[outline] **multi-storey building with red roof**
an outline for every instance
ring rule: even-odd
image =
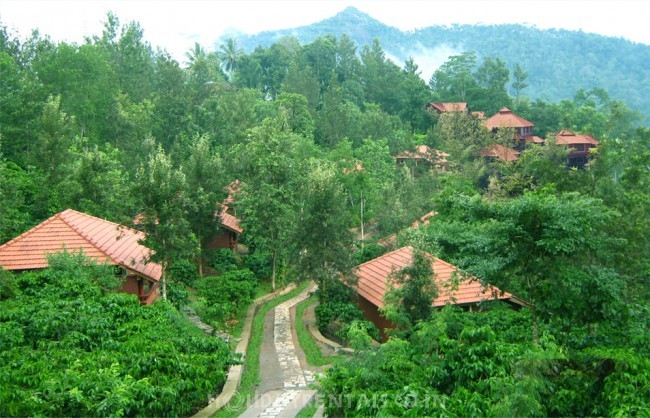
[[[560,145],[564,145],[569,149],[568,162],[569,167],[574,167],[583,168],[589,159],[591,150],[599,145],[599,140],[598,142],[592,134],[576,134],[567,130],[561,130],[556,136],[556,144]]]
[[[501,128],[514,128],[514,138],[519,142],[516,148],[523,149],[526,143],[536,143],[543,144],[544,140],[532,134],[533,127],[536,126],[531,122],[514,113],[513,111],[506,107],[502,107],[496,114],[485,120],[485,126],[490,130],[494,132]]]

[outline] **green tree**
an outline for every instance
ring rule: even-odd
[[[236,71],[239,59],[243,55],[244,51],[243,48],[239,47],[235,38],[229,36],[224,43],[220,45],[217,55],[220,60],[222,64],[223,69],[229,76],[229,78],[232,78],[232,74]]]
[[[261,126],[251,129],[246,141],[236,146],[236,153],[243,176],[242,180],[244,185],[237,199],[237,211],[242,220],[242,225],[256,251],[270,253],[272,267],[271,282],[274,290],[279,268],[286,263],[289,252],[289,242],[296,226],[297,201],[295,195],[302,178],[300,161],[298,157],[298,149],[302,138],[289,130],[282,130],[281,125],[284,121],[267,119]]]
[[[187,189],[187,179],[182,170],[174,167],[170,158],[159,144],[157,149],[149,155],[148,160],[138,170],[133,187],[133,196],[140,201],[141,207],[140,218],[137,226],[145,232],[146,236],[142,243],[154,252],[150,256],[150,260],[161,264],[163,272],[161,279],[163,299],[167,299],[166,278],[170,264],[173,260],[187,258],[196,255],[197,246],[196,239],[190,228],[187,213],[188,202]]]
[[[349,226],[341,215],[345,209],[345,194],[341,185],[337,180],[336,169],[334,164],[313,159],[310,162],[309,172],[300,197],[301,204],[296,232],[293,239],[296,245],[299,256],[297,266],[297,274],[311,278],[317,283],[323,294],[327,294],[331,282],[344,278],[349,278],[352,265],[352,236],[348,229]]]
[[[223,166],[220,155],[212,148],[206,135],[197,135],[192,140],[188,153],[187,164],[183,166],[183,169],[187,183],[186,195],[188,200],[187,217],[192,232],[196,238],[198,245],[198,260],[199,276],[203,278],[203,259],[206,254],[206,241],[214,235],[218,229],[217,222],[218,204],[225,185]]]
[[[526,81],[528,77],[528,73],[524,71],[518,63],[517,63],[513,72],[513,76],[514,78],[512,84],[512,88],[515,92],[515,108],[518,109],[520,104],[520,96],[522,91],[530,85]]]
[[[428,320],[431,316],[433,309],[433,302],[437,296],[437,287],[435,283],[435,276],[432,266],[432,259],[428,254],[414,249],[411,264],[394,273],[389,279],[390,288],[384,298],[385,305],[382,310],[382,314],[402,330],[409,330],[419,322]]]
[[[478,196],[471,197],[461,196],[438,202],[440,222],[432,223],[426,228],[429,242],[446,259],[485,280],[530,302],[534,320],[533,341],[538,342],[538,320],[552,321],[557,328],[563,331],[600,322],[625,312],[621,304],[626,285],[612,263],[612,257],[624,241],[610,235],[607,227],[617,216],[598,200],[575,193],[553,195],[546,189],[504,201],[488,201]]]
[[[442,100],[453,102],[453,101],[466,102],[468,98],[468,92],[476,87],[476,82],[473,73],[477,61],[476,52],[465,52],[460,55],[450,57],[448,61],[438,68],[431,77],[429,84],[435,96]]]

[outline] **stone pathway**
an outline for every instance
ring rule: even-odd
[[[199,317],[196,314],[192,308],[186,305],[182,308],[182,312],[185,317],[192,323],[208,335],[216,336],[227,341],[229,340],[229,335],[226,333],[218,331],[215,331],[213,327],[207,324],[203,323]]]
[[[272,417],[295,416],[311,399],[315,395],[315,391],[308,388],[309,384],[315,381],[313,373],[302,368],[298,357],[292,334],[293,325],[290,312],[291,308],[309,297],[310,293],[315,290],[315,286],[310,286],[295,297],[277,306],[274,310],[273,335],[275,351],[283,374],[283,390],[268,392],[263,395],[240,416],[243,417]],[[270,394],[273,400],[269,399]]]

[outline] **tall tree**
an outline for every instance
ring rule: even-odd
[[[223,70],[228,74],[229,78],[232,78],[232,74],[236,71],[240,56],[242,56],[244,52],[243,48],[239,47],[235,38],[231,37],[228,37],[223,44],[221,44],[217,55],[220,60],[222,64]]]
[[[261,126],[251,129],[246,141],[236,146],[235,151],[242,174],[243,186],[237,200],[237,211],[242,220],[242,225],[256,250],[270,254],[272,265],[271,282],[275,290],[279,268],[285,264],[289,251],[289,243],[295,229],[297,207],[295,194],[299,187],[302,176],[301,163],[297,157],[298,147],[302,138],[288,130],[282,131],[282,120],[267,119]]]
[[[195,236],[191,231],[187,216],[187,179],[182,170],[174,167],[171,159],[159,145],[156,150],[149,155],[148,159],[138,170],[133,187],[134,197],[140,201],[141,209],[137,226],[147,234],[142,244],[154,251],[150,257],[151,261],[158,262],[162,267],[162,296],[165,300],[167,296],[166,281],[169,267],[172,261],[191,257],[196,255],[197,245]]]
[[[512,83],[512,87],[515,92],[515,105],[518,110],[520,101],[520,96],[522,91],[530,85],[526,82],[528,77],[528,73],[523,70],[521,66],[517,63],[514,70],[513,75],[514,78]]]
[[[322,294],[327,294],[330,282],[345,278],[350,278],[352,263],[352,234],[348,231],[349,226],[341,215],[345,210],[345,194],[341,185],[337,180],[336,167],[330,163],[311,159],[309,173],[300,197],[301,204],[299,213],[297,233],[294,237],[299,256],[297,267],[297,274],[313,279],[318,284]]]
[[[465,52],[460,55],[452,56],[442,65],[435,71],[430,80],[429,84],[435,95],[438,99],[451,102],[455,101],[466,102],[470,90],[476,87],[476,82],[473,73],[477,60],[476,52]]]
[[[225,186],[223,167],[220,155],[211,147],[207,135],[196,135],[190,144],[189,153],[186,164],[183,168],[187,182],[188,211],[187,216],[191,229],[197,239],[198,247],[198,263],[199,275],[203,277],[203,260],[206,240],[213,236],[218,229],[217,220],[219,209],[217,205],[221,196],[221,192]]]
[[[382,310],[384,316],[403,330],[412,329],[418,322],[430,319],[433,308],[433,303],[438,294],[432,264],[433,260],[429,255],[421,251],[414,249],[411,264],[393,273],[389,280],[389,289],[384,298],[386,304]]]

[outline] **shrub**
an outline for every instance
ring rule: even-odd
[[[188,292],[183,284],[174,282],[170,282],[166,284],[167,288],[167,301],[180,310],[188,303],[189,296]]]
[[[21,292],[10,300],[0,302],[0,416],[190,416],[221,388],[226,379],[225,370],[232,360],[229,348],[223,340],[205,335],[167,303],[155,303],[150,306],[141,306],[136,296],[123,293],[102,292],[99,286],[112,281],[113,269],[91,263],[79,255],[64,254],[54,256],[50,268],[20,276],[16,283],[29,292]]]
[[[241,308],[251,303],[255,296],[258,284],[258,281],[254,274],[248,269],[229,271],[218,276],[212,276],[206,277],[197,282],[197,289],[199,296],[205,300],[205,309],[206,319],[217,323],[221,323],[227,320]]]
[[[18,293],[18,286],[15,279],[14,274],[10,272],[5,270],[0,267],[0,301],[10,298],[14,296]]]
[[[197,268],[195,264],[188,260],[176,260],[170,264],[169,268],[169,272],[173,281],[178,283],[182,283],[189,286],[193,286],[194,283],[198,276]]]
[[[239,261],[235,253],[228,249],[221,248],[209,251],[209,266],[221,272],[225,272],[239,269]]]
[[[244,267],[250,270],[255,273],[257,277],[262,278],[270,278],[272,274],[272,261],[269,253],[265,252],[255,251],[244,258]]]

